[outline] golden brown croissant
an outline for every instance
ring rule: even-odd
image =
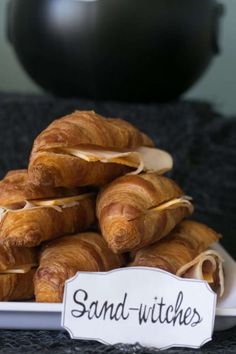
[[[153,142],[148,137],[126,121],[119,119],[107,119],[99,115],[92,111],[76,111],[76,112],[55,121],[36,138],[31,155],[29,166],[29,173],[31,181],[36,184],[52,186],[61,186],[70,187],[88,185],[102,185],[130,171],[143,169],[146,161],[149,169],[153,167],[153,161],[157,161],[155,167],[162,172],[172,167],[172,158],[165,152],[154,149],[149,149],[153,157],[154,151],[159,158],[160,162],[153,158],[151,163],[147,156],[148,153],[144,147],[153,147]],[[142,150],[136,151],[132,150],[143,146]]]
[[[156,267],[167,271],[171,273],[176,274],[181,267],[190,262],[197,256],[208,248],[214,242],[218,241],[219,237],[217,233],[205,225],[191,220],[185,220],[178,224],[175,228],[169,235],[162,240],[148,247],[143,248],[137,252],[133,261],[130,265],[133,266],[139,266]]]
[[[36,268],[32,268],[29,272],[22,274],[0,274],[0,301],[26,300],[32,299],[34,296],[34,291],[33,278],[35,274]]]
[[[32,247],[38,245],[43,241],[55,238],[63,235],[80,231],[85,229],[93,223],[95,218],[95,197],[94,193],[85,193],[72,195],[75,193],[81,193],[81,189],[69,190],[58,188],[56,190],[34,186],[27,181],[27,171],[14,171],[7,175],[0,183],[0,243],[8,244],[14,246],[21,246]],[[48,197],[47,193],[55,199],[44,199]]]
[[[0,182],[0,205],[9,205],[21,202],[27,200],[47,198],[72,196],[79,193],[81,189],[51,188],[53,187],[37,186],[29,182],[28,174],[27,170],[16,170],[12,171],[9,171],[5,176]]]
[[[98,196],[97,201],[97,215],[102,233],[110,248],[116,253],[122,253],[134,250],[153,243],[165,236],[185,217],[189,215],[193,210],[192,205],[181,189],[171,179],[152,173],[135,176],[130,175],[121,177],[117,179],[103,189]]]
[[[40,265],[36,273],[34,281],[36,301],[41,302],[62,302],[63,298],[64,283],[68,279],[72,277],[79,271],[107,271],[112,269],[121,267],[124,261],[123,257],[113,254],[111,250],[107,247],[106,243],[102,237],[96,233],[83,233],[78,235],[68,236],[50,242],[42,252],[40,259]]]
[[[16,269],[20,267],[27,268],[27,265],[30,265],[30,269],[32,264],[37,264],[37,250],[34,248],[25,248],[11,247],[7,245],[0,245],[0,273],[2,273],[9,270],[10,269]]]
[[[24,300],[31,299],[34,295],[33,277],[37,266],[38,265],[37,252],[35,249],[20,248],[4,246],[0,246],[0,301],[20,300]]]

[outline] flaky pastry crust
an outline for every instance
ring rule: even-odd
[[[34,296],[34,291],[33,278],[35,274],[36,268],[32,269],[28,272],[24,274],[0,274],[0,301],[27,300],[32,299]]]
[[[51,207],[35,207],[31,209],[24,209],[8,211],[0,223],[0,243],[15,246],[35,247],[44,241],[53,239],[62,236],[66,234],[70,234],[87,229],[95,220],[95,199],[92,197],[82,200],[76,205],[68,207],[63,207],[59,209]]]
[[[154,173],[145,173],[137,176],[124,176],[117,179],[103,189],[99,194],[97,200],[97,214],[102,234],[106,240],[110,248],[116,253],[122,253],[138,249],[155,242],[168,234],[181,220],[192,212],[191,203],[188,205],[178,205],[174,208],[168,208],[161,211],[151,209],[175,198],[182,197],[184,194],[174,181],[166,177],[160,176]]]
[[[35,268],[38,263],[38,253],[37,249],[33,249],[21,248],[5,246],[0,246],[0,301],[25,300],[33,298],[34,294],[33,279],[35,272]],[[7,273],[10,270],[14,269],[16,270],[25,266],[29,266],[29,270],[25,274]]]
[[[36,273],[34,280],[36,301],[41,302],[62,302],[63,298],[64,284],[66,280],[74,276],[79,271],[107,271],[112,269],[121,267],[123,265],[124,261],[123,257],[113,254],[100,234],[90,232],[71,236],[66,236],[51,242],[43,249],[40,259],[40,265]]]
[[[29,173],[31,181],[35,184],[55,187],[60,186],[71,187],[87,185],[102,185],[132,170],[130,167],[114,163],[104,163],[99,161],[93,162],[89,162],[77,157],[69,155],[60,151],[60,149],[69,148],[76,148],[88,146],[95,148],[127,149],[142,146],[153,146],[153,141],[128,122],[120,119],[109,119],[97,114],[92,111],[78,111],[56,120],[45,129],[35,140],[32,151],[29,166]]]
[[[21,266],[27,264],[37,264],[38,262],[38,253],[36,249],[30,248],[25,248],[13,247],[5,245],[0,245],[0,272],[9,269],[16,268],[17,266]]]
[[[144,248],[138,251],[137,252],[133,261],[130,265],[133,266],[143,266],[160,268],[174,274],[176,274],[181,267],[190,262],[201,253],[207,249],[211,244],[219,240],[219,236],[215,231],[203,224],[192,220],[185,220],[178,224],[175,228],[169,235],[162,240],[150,246]]]
[[[0,182],[0,206],[12,205],[13,204],[21,203],[27,200],[46,198],[53,198],[65,196],[70,196],[84,191],[81,189],[77,189],[55,188],[35,185],[29,182],[29,179],[27,170],[14,170],[8,172],[5,176]]]
[[[0,244],[7,244],[11,246],[20,246],[33,247],[38,245],[42,242],[48,240],[67,234],[83,231],[93,223],[95,219],[95,197],[94,193],[84,193],[85,189],[81,188],[70,189],[36,186],[29,182],[27,170],[18,170],[16,171],[10,171],[0,183]],[[31,203],[41,201],[50,198],[55,199],[73,196],[80,193],[87,195],[86,199],[79,200],[79,202],[68,205],[63,205],[60,207],[38,206]]]

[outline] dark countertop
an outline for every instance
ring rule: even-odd
[[[178,182],[185,192],[194,198],[195,210],[195,219],[205,222],[223,235],[222,243],[229,252],[236,258],[236,207],[235,203],[236,191],[236,119],[226,119],[215,112],[209,104],[198,102],[175,102],[161,105],[153,104],[146,105],[105,102],[97,102],[72,99],[68,100],[45,97],[0,94],[0,178],[7,170],[26,167],[30,150],[35,136],[55,118],[77,109],[92,109],[106,116],[124,118],[135,124],[141,129],[150,134],[160,148],[164,148],[172,153],[176,164],[170,176]],[[110,353],[114,354],[123,353],[150,353],[154,351],[137,347],[115,347],[107,346],[94,342],[71,340],[67,333],[50,331],[22,331],[0,330],[0,353]],[[165,353],[236,353],[236,327],[226,331],[214,333],[213,341],[203,346],[202,350],[195,350],[178,348],[165,351]]]
[[[53,331],[12,331],[0,330],[0,353],[8,354],[13,353],[21,354],[28,353],[34,354],[38,353],[49,354],[69,354],[73,353],[88,354],[152,354],[156,353],[161,354],[191,354],[195,353],[202,354],[236,354],[236,326],[235,328],[225,331],[215,333],[212,341],[206,344],[200,349],[174,348],[162,351],[150,350],[136,346],[106,346],[96,342],[72,340],[67,333],[63,332]]]

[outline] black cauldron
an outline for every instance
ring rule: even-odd
[[[219,20],[223,7],[214,0],[28,0],[10,0],[8,8],[8,36],[22,65],[28,73],[39,85],[55,94],[63,96],[77,96],[98,99],[105,99],[146,102],[153,101],[166,101],[176,98],[189,88],[201,75],[208,65],[214,54],[218,53],[218,38]]]

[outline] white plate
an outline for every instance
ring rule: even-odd
[[[228,329],[236,325],[236,263],[234,259],[229,255],[223,247],[218,244],[216,244],[212,247],[221,254],[224,261],[225,285],[225,289],[223,297],[218,301],[217,307],[216,311],[215,330],[223,330]]]
[[[29,329],[60,330],[64,330],[61,325],[62,304],[48,303],[20,302],[0,302],[0,329]],[[223,330],[228,329],[236,325],[236,263],[220,245],[215,245],[214,249],[220,253],[225,261],[224,263],[225,277],[225,291],[224,295],[217,305],[215,326],[214,330]]]

